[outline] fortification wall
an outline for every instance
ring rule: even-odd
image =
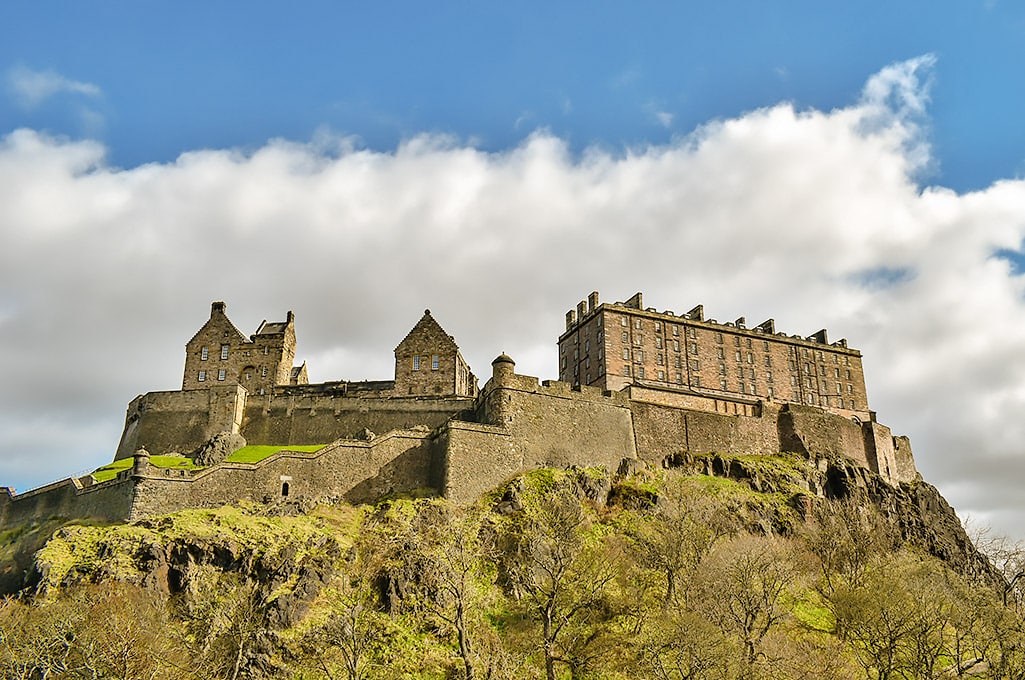
[[[115,460],[130,457],[140,448],[145,448],[151,455],[188,454],[220,431],[238,432],[246,400],[246,392],[243,387],[235,385],[214,388],[178,391],[153,392],[137,397],[128,406],[123,433],[115,455]]]
[[[614,472],[624,458],[637,458],[629,401],[625,393],[604,394],[600,389],[585,387],[575,390],[567,383],[546,381],[542,386],[535,377],[510,374],[494,376],[485,387],[486,396],[478,413],[478,420],[507,428],[525,468],[604,465]]]
[[[441,473],[438,486],[444,496],[457,503],[470,503],[503,482],[526,469],[522,450],[516,445],[516,440],[508,429],[499,426],[451,421],[436,435],[435,445],[439,455],[439,469]]]
[[[298,445],[331,442],[341,438],[354,438],[365,428],[377,434],[422,426],[433,429],[455,415],[472,407],[473,400],[469,398],[396,397],[392,398],[365,398],[328,394],[313,394],[289,390],[275,390],[274,394],[249,396],[240,431],[249,444]]]
[[[8,488],[0,489],[0,528],[9,529],[30,525],[35,522],[52,518],[84,520],[90,519],[108,522],[124,520],[130,513],[134,484],[129,478],[123,476],[117,479],[89,485],[78,479],[70,478],[14,496]],[[86,483],[92,480],[86,477]]]
[[[667,458],[685,451],[693,453],[707,453],[716,452],[754,454],[761,453],[768,454],[780,451],[778,428],[778,409],[772,408],[757,416],[728,415],[724,413],[685,410],[668,406],[632,400],[631,407],[638,457],[652,465],[659,465]]]
[[[811,407],[789,404],[781,411],[780,424],[780,436],[781,450],[839,456],[845,457],[864,467],[877,471],[874,453],[870,456],[866,446],[866,439],[862,425],[845,418]]]
[[[355,441],[339,441],[315,453],[281,451],[256,464],[224,463],[198,473],[149,467],[136,476],[136,496],[131,511],[131,519],[193,507],[213,507],[242,500],[269,502],[281,500],[313,500],[331,497],[355,503],[372,501],[391,494],[408,493],[428,486],[434,473],[431,441],[428,432],[390,432],[369,442]]]

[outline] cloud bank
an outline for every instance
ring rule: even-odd
[[[701,302],[711,318],[773,318],[785,332],[809,334],[824,326],[864,352],[870,401],[884,423],[911,437],[920,470],[961,512],[1009,533],[1025,525],[1025,353],[1025,302],[1022,277],[1010,263],[1025,239],[1025,181],[1007,180],[970,195],[920,184],[932,161],[926,139],[930,56],[887,67],[868,81],[860,101],[831,111],[801,110],[784,103],[708,124],[672,143],[614,153],[596,148],[574,155],[563,140],[539,131],[512,149],[490,154],[454,139],[424,134],[388,152],[360,149],[348,139],[323,134],[309,144],[274,139],[255,151],[197,150],[168,163],[120,169],[105,164],[103,146],[19,129],[0,139],[0,330],[0,481],[23,488],[102,464],[116,448],[124,407],[137,393],[180,386],[184,344],[207,317],[211,300],[226,300],[230,317],[248,334],[262,321],[297,313],[298,357],[308,361],[312,381],[391,377],[391,351],[427,306],[456,339],[478,374],[487,376],[491,359],[504,350],[516,359],[519,371],[550,379],[557,374],[555,344],[566,310],[595,289],[607,300],[623,300],[638,290],[658,309],[686,310]]]

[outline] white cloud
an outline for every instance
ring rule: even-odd
[[[671,128],[674,117],[673,114],[665,111],[657,111],[653,114],[660,125],[666,128]]]
[[[835,111],[796,111],[785,103],[705,126],[671,144],[616,154],[595,148],[574,156],[560,138],[537,132],[512,149],[491,154],[447,138],[421,135],[389,153],[357,149],[349,141],[271,142],[248,156],[234,151],[195,151],[172,162],[124,170],[108,167],[98,143],[55,140],[25,129],[0,139],[0,371],[8,388],[0,395],[0,432],[21,433],[0,439],[0,481],[25,486],[112,456],[126,403],[138,393],[180,385],[183,344],[207,317],[210,301],[222,298],[242,331],[296,310],[300,359],[307,359],[313,380],[390,377],[391,350],[428,306],[483,377],[499,351],[513,355],[520,371],[549,379],[557,373],[555,346],[565,311],[596,288],[607,299],[624,299],[640,289],[649,305],[682,311],[702,302],[711,318],[775,318],[781,331],[808,334],[824,326],[865,352],[870,400],[883,422],[912,437],[920,469],[961,511],[988,518],[1006,532],[1025,526],[1025,419],[1025,282],[994,252],[1020,249],[1025,234],[1025,182],[1011,179],[967,195],[916,183],[929,158],[924,138],[928,57],[886,68],[870,80],[860,101]],[[24,425],[39,422],[35,436],[26,436]]]
[[[37,71],[24,66],[17,66],[10,69],[7,74],[7,81],[8,89],[20,104],[26,108],[35,108],[49,98],[61,93],[71,93],[84,95],[90,97],[99,97],[102,93],[99,87],[91,83],[73,80],[62,75],[53,70]]]

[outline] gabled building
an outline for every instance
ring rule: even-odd
[[[186,344],[186,357],[182,389],[187,390],[221,386],[241,385],[251,394],[264,394],[275,385],[304,384],[308,382],[305,366],[293,367],[296,344],[293,313],[289,311],[284,322],[262,322],[254,334],[247,337],[227,318],[225,302],[212,302],[210,318]]]
[[[427,309],[419,321],[395,349],[395,395],[452,395],[474,397],[477,393],[477,381],[468,364],[463,358],[453,337],[446,333]]]

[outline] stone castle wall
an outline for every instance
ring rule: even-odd
[[[248,397],[240,431],[249,444],[292,445],[312,445],[329,443],[341,438],[356,438],[365,427],[376,434],[422,426],[432,429],[442,424],[454,414],[472,407],[473,400],[465,397],[412,397],[370,398],[325,394],[312,394],[297,390],[279,387],[269,394]]]
[[[432,469],[433,459],[429,431],[394,431],[370,441],[340,441],[313,453],[281,451],[257,463],[223,463],[196,473],[147,466],[136,475],[135,499],[131,511],[132,518],[195,507],[214,507],[241,501],[272,502],[289,499],[319,499],[332,496],[353,503],[369,502],[389,495],[409,493],[428,486],[435,473]]]
[[[107,522],[122,521],[130,516],[134,493],[134,483],[125,475],[117,479],[99,483],[92,483],[91,477],[80,479],[65,479],[15,496],[9,488],[0,488],[0,529],[7,530],[29,525],[52,518],[73,518],[79,520],[93,520]]]
[[[258,429],[283,446],[334,436],[334,443],[314,453],[283,451],[255,464],[224,463],[198,471],[164,469],[140,463],[114,481],[89,486],[78,480],[68,480],[24,494],[0,493],[0,528],[7,529],[49,517],[88,518],[115,521],[192,507],[205,507],[246,500],[260,502],[337,498],[356,503],[422,490],[467,503],[515,475],[540,467],[599,466],[615,471],[623,460],[639,459],[655,467],[669,464],[679,454],[715,452],[762,454],[791,451],[844,457],[881,474],[889,483],[912,481],[917,475],[907,438],[893,437],[888,428],[875,422],[859,423],[813,407],[766,402],[699,399],[700,395],[673,393],[635,386],[628,392],[608,392],[514,374],[512,360],[501,356],[494,364],[493,375],[477,399],[359,398],[277,388],[273,394],[247,400],[243,418],[236,417],[237,396],[246,392],[200,390],[146,395],[132,401],[122,447],[166,434],[182,443],[188,438],[199,440],[213,423],[236,423],[259,443]],[[398,428],[353,440],[352,429],[400,421],[421,426],[414,429]]]
[[[128,406],[124,430],[115,455],[115,460],[131,457],[135,450],[145,448],[151,455],[188,454],[219,432],[239,432],[246,401],[246,390],[238,385],[202,389],[147,393],[136,398]]]

